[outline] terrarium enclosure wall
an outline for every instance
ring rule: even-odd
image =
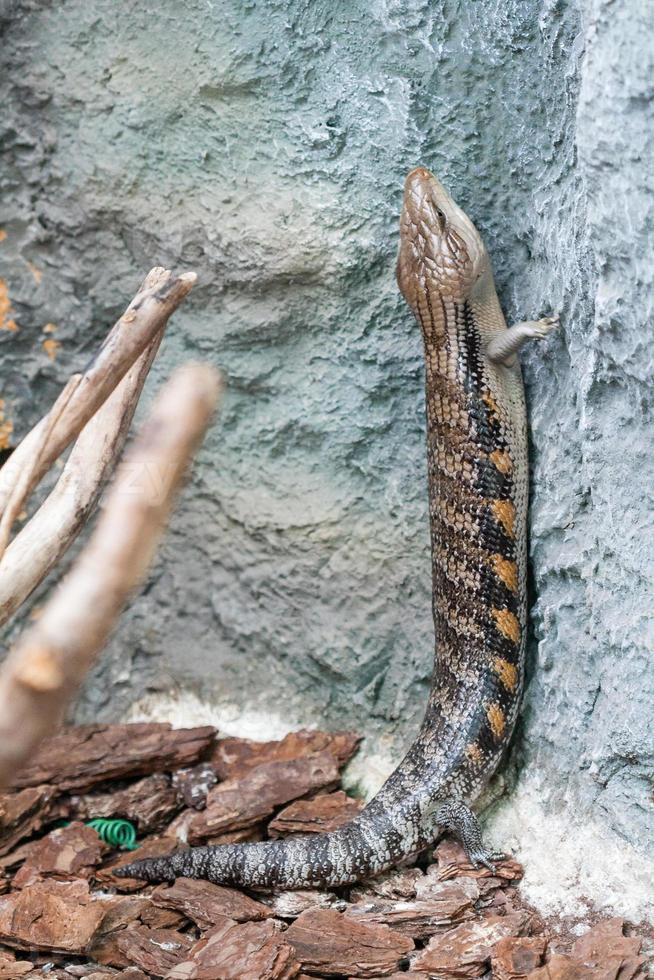
[[[21,439],[98,344],[151,265],[197,270],[200,281],[172,321],[148,384],[148,392],[191,356],[221,367],[227,387],[220,418],[210,432],[147,583],[131,604],[74,709],[77,721],[146,717],[194,724],[209,719],[226,732],[271,738],[301,725],[356,728],[367,738],[349,779],[369,793],[382,781],[415,733],[426,699],[433,657],[422,354],[420,333],[395,284],[394,271],[403,178],[416,163],[432,168],[479,227],[493,257],[498,290],[509,322],[560,311],[561,330],[523,357],[530,421],[532,483],[530,566],[533,605],[525,705],[513,750],[487,817],[492,839],[515,852],[529,869],[525,885],[543,906],[588,900],[638,919],[652,909],[654,631],[652,613],[652,368],[654,8],[647,0],[475,0],[353,0],[349,2],[186,0],[182,3],[19,0],[2,3],[1,436],[5,450]]]

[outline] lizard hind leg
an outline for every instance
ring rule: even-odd
[[[484,846],[481,828],[477,818],[469,806],[459,800],[451,799],[444,802],[437,811],[436,818],[439,827],[452,833],[462,844],[470,861],[475,868],[483,866],[495,873],[494,861],[502,860],[504,853],[490,851]]]

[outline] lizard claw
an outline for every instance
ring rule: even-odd
[[[560,319],[559,314],[554,314],[556,315],[541,318],[540,320],[536,321],[534,328],[534,334],[535,339],[544,339],[549,333],[558,328],[560,324]]]
[[[490,852],[483,850],[478,850],[468,854],[468,857],[474,868],[484,867],[490,871],[494,876],[496,873],[496,865],[494,862],[505,860],[506,856],[503,852]]]

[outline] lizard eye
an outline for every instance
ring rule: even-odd
[[[435,206],[434,208],[436,216],[438,220],[441,230],[445,229],[446,221],[446,216],[444,212],[440,208]]]

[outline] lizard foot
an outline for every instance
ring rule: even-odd
[[[468,858],[475,868],[481,866],[485,867],[494,874],[496,870],[493,862],[501,860],[506,856],[502,853],[490,851],[484,846],[481,828],[475,815],[468,805],[458,800],[446,800],[439,808],[436,815],[436,820],[439,826],[449,831],[460,840],[466,852]]]
[[[553,330],[557,329],[560,324],[560,318],[559,314],[554,314],[556,315],[541,318],[540,320],[534,322],[531,328],[531,336],[535,339],[543,339],[549,335]]]
[[[482,866],[486,868],[494,875],[496,874],[496,862],[505,860],[507,856],[504,852],[489,851],[483,848],[476,850],[467,850],[467,857],[474,868],[478,868]]]

